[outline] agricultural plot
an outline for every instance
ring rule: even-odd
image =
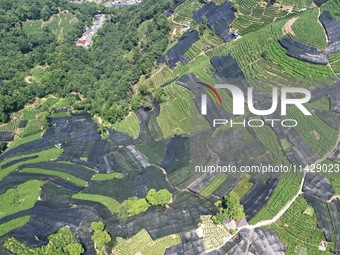
[[[324,11],[320,16],[320,20],[326,31],[328,38],[328,44],[326,50],[326,54],[329,55],[333,53],[335,53],[340,50],[340,46],[339,39],[340,41],[340,36],[338,32],[340,27],[340,19],[336,19],[332,17],[329,11]]]
[[[10,232],[11,231],[21,227],[22,226],[28,222],[30,218],[30,216],[24,216],[5,222],[7,223],[0,224],[0,236],[2,236]]]
[[[8,189],[7,191],[0,195],[0,219],[14,213],[33,207],[38,198],[40,194],[40,188],[42,184],[40,181],[35,180],[29,181],[24,183],[17,186],[17,188],[12,189]]]
[[[305,177],[305,181],[303,187],[303,192],[308,195],[310,195],[316,197],[321,200],[326,201],[330,199],[334,194],[334,190],[328,178],[327,177],[317,173],[307,173]]]
[[[210,127],[208,123],[199,113],[192,100],[192,93],[188,90],[180,86],[174,85],[168,85],[166,89],[170,99],[161,105],[161,109],[160,114],[157,118],[158,123],[161,128],[165,138],[174,135],[186,134],[195,133],[206,130]]]
[[[36,81],[41,83],[47,76],[48,78],[48,72],[47,70],[48,66],[38,66],[36,67],[32,69],[31,68],[30,74],[35,77],[34,78]]]
[[[131,238],[126,240],[122,238],[118,237],[116,246],[113,249],[113,253],[119,255],[133,255],[137,254],[156,255],[161,255],[165,253],[166,248],[177,245],[181,243],[181,239],[179,235],[170,235],[166,236],[153,240],[146,230],[143,229],[136,234],[136,235]]]
[[[277,19],[284,18],[288,14],[287,11],[280,9],[275,6],[261,6],[258,1],[254,0],[248,1],[240,0],[236,0],[234,5],[239,10],[236,17],[232,24],[232,30],[237,32],[242,36],[252,32],[254,32],[273,22]]]
[[[19,255],[27,255],[50,254],[66,254],[63,249],[68,245],[76,243],[74,235],[67,227],[60,229],[57,233],[53,234],[48,237],[49,241],[47,245],[35,248],[32,248],[22,243],[14,238],[9,239],[4,242],[4,247],[13,253]]]
[[[330,62],[328,60],[326,57],[325,53],[318,49],[313,47],[308,46],[302,43],[298,42],[294,40],[289,37],[284,37],[283,39],[279,40],[280,44],[287,50],[287,55],[295,58],[299,60],[315,64],[326,65]]]
[[[191,60],[183,56],[189,48],[197,41],[198,41],[199,37],[197,30],[192,30],[194,31],[189,32],[181,38],[179,40],[176,44],[163,55],[160,61],[161,63],[165,63],[165,62],[172,68],[176,67],[176,65],[180,62],[184,63],[182,64],[186,64]]]
[[[252,188],[254,184],[251,182],[249,177],[244,177],[242,180],[235,188],[232,192],[236,193],[238,196],[238,197],[242,199],[244,195],[248,193]]]
[[[228,231],[224,225],[222,224],[215,224],[211,218],[211,215],[203,215],[200,217],[201,221],[201,228],[203,228],[204,235],[202,239],[202,241],[206,251],[210,250],[215,249],[224,244],[225,239],[230,235]]]
[[[115,200],[109,197],[95,194],[94,194],[79,193],[72,196],[73,199],[86,200],[92,201],[94,202],[98,202],[102,204],[108,208],[112,213],[117,213],[119,212],[120,204]]]
[[[173,21],[182,24],[186,22],[190,22],[193,14],[196,9],[200,8],[203,4],[203,3],[198,0],[187,0],[189,1],[185,1],[176,8],[173,17]]]
[[[226,180],[228,176],[225,174],[221,174],[217,176],[214,179],[200,191],[200,195],[206,197],[210,195]]]
[[[267,227],[273,228],[276,232],[281,240],[286,244],[286,255],[294,255],[304,251],[310,254],[321,254],[318,248],[321,241],[325,241],[325,238],[323,232],[317,228],[317,218],[315,214],[314,210],[309,214],[304,213],[309,206],[306,200],[300,195],[293,204],[278,221]]]
[[[292,26],[295,36],[293,36],[294,40],[295,40],[312,47],[315,47],[322,50],[326,47],[326,35],[324,29],[318,20],[319,16],[319,12],[318,8],[314,8],[305,12],[296,20]]]
[[[117,172],[114,172],[106,174],[101,174],[99,173],[94,175],[92,179],[92,180],[99,181],[109,180],[116,179],[121,179],[125,176],[121,173]]]
[[[287,110],[287,117],[299,120],[299,125],[296,126],[296,130],[301,136],[313,149],[318,155],[322,156],[326,154],[334,145],[334,143],[337,139],[338,134],[336,130],[329,126],[316,115],[311,116],[306,116],[301,113],[297,108],[293,107],[289,107]]]
[[[337,253],[340,251],[340,209],[340,204],[339,199],[336,199],[329,203],[328,202],[328,207],[330,215],[333,225],[334,232],[335,238],[334,243],[334,247],[333,251]]]
[[[27,21],[23,23],[23,27],[24,31],[28,34],[32,34],[32,35],[38,32],[42,32],[44,27],[46,27],[51,30],[54,35],[59,39],[63,39],[64,35],[65,35],[73,31],[74,27],[74,26],[78,21],[78,20],[75,15],[72,14],[68,12],[63,12],[54,15],[47,21],[36,20],[32,21]]]
[[[282,0],[281,4],[289,6],[293,5],[291,6],[295,7],[293,8],[299,10],[304,8],[309,7],[313,4],[313,0],[295,0],[297,1],[293,0]]]
[[[205,5],[200,9],[196,11],[193,17],[196,23],[200,23],[204,15],[207,19],[207,24],[224,42],[231,41],[232,37],[230,33],[230,25],[235,17],[234,11],[233,11],[231,2],[227,1],[218,6],[214,2],[210,2]]]
[[[138,138],[140,130],[138,118],[135,113],[131,113],[123,120],[113,125],[113,128],[116,130],[127,134],[134,138]]]
[[[2,169],[0,172],[0,180],[2,180],[5,176],[19,167],[23,163],[19,162],[17,163],[4,168],[3,169],[3,165],[9,162],[14,160],[21,159],[23,156],[28,157],[37,155],[38,157],[28,160],[24,163],[34,163],[47,161],[51,159],[53,159],[57,157],[63,152],[62,149],[52,148],[41,152],[24,155],[18,155],[2,161],[1,167]]]
[[[163,159],[165,155],[166,151],[167,145],[168,144],[170,139],[163,139],[163,140],[151,142],[147,142],[140,144],[137,145],[137,148],[147,157],[150,162],[155,164],[160,163]]]
[[[278,181],[274,190],[264,206],[258,210],[254,217],[248,222],[251,224],[255,224],[261,221],[271,219],[297,194],[300,186],[301,180],[298,176],[290,178],[283,178]],[[254,191],[251,191],[242,199],[246,198],[248,194]],[[256,183],[253,188],[256,188]]]
[[[239,234],[219,249],[217,254],[248,254],[246,253],[255,254],[257,253],[262,254],[285,254],[285,249],[284,245],[280,239],[277,235],[274,230],[262,228],[257,228],[253,229],[243,229],[238,233]]]
[[[305,198],[308,203],[313,206],[315,212],[318,219],[318,228],[322,230],[324,233],[327,242],[332,242],[332,238],[331,223],[330,219],[328,218],[328,214],[326,204],[312,196],[304,195]]]
[[[330,59],[330,64],[332,68],[336,75],[340,76],[340,52],[339,52],[332,54],[328,56],[329,61]]]

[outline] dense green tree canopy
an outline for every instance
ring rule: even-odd
[[[157,191],[154,189],[150,189],[146,197],[147,201],[152,205],[164,205],[169,203],[172,197],[172,195],[168,190],[164,189]]]

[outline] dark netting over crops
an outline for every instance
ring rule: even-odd
[[[171,193],[173,190],[169,183],[166,181],[165,176],[161,169],[154,166],[150,166],[145,169],[126,171],[123,179],[116,179],[104,181],[90,181],[87,186],[83,190],[84,193],[88,193],[99,194],[111,197],[121,202],[122,202],[130,197],[138,196],[136,197],[142,198],[146,196],[148,190],[153,188],[157,190],[164,189],[168,189]]]
[[[328,178],[320,174],[316,173],[307,173],[305,177],[305,179],[303,187],[303,191],[305,194],[313,196],[325,201],[329,200],[334,194],[334,190],[329,181]]]
[[[315,0],[313,1],[317,4],[316,5],[320,7],[326,0]]]
[[[86,215],[75,208],[65,208],[53,209],[47,206],[42,202],[38,201],[33,208],[32,215],[29,222],[22,227],[14,231],[13,236],[25,244],[29,246],[38,246],[46,244],[48,235],[55,232],[62,227],[69,225],[74,226],[74,227],[79,225],[80,221],[86,217]]]
[[[337,148],[329,157],[329,159],[338,163],[340,163],[340,143]]]
[[[159,64],[165,61],[172,69],[176,66],[178,62],[182,61],[183,62],[184,60],[184,64],[187,63],[188,59],[183,57],[185,53],[199,38],[198,31],[194,30],[193,30],[183,37],[179,39],[179,41],[169,50],[163,55],[158,62],[159,62]]]
[[[198,238],[195,232],[195,231],[185,233],[181,234],[181,236],[182,244],[167,248],[165,252],[165,255],[201,255],[205,254],[205,252],[203,244],[202,239]]]
[[[207,253],[207,255],[237,255],[246,254],[251,255],[255,254],[276,255],[285,255],[285,247],[284,243],[280,240],[275,231],[271,229],[261,228],[256,228],[254,229],[242,229],[235,238],[228,242],[220,248],[211,252]]]
[[[33,168],[40,168],[50,170],[54,170],[71,174],[84,180],[89,180],[95,173],[94,171],[81,165],[76,164],[72,164],[60,162],[53,161],[51,162],[44,162],[32,164],[27,164],[23,165],[26,167]]]
[[[231,2],[228,1],[218,6],[211,2],[206,4],[200,9],[195,12],[193,17],[196,23],[200,23],[202,21],[202,17],[206,15],[208,26],[215,31],[215,33],[225,41],[229,41],[233,38],[230,32],[230,25],[233,21],[235,17],[234,11],[233,11]]]
[[[320,20],[326,31],[326,32],[328,39],[328,43],[327,47],[325,51],[327,55],[329,55],[336,52],[340,50],[340,32],[339,34],[340,28],[340,20],[336,19],[332,17],[329,11],[324,11],[320,16]]]
[[[196,108],[200,111],[201,109],[201,98],[202,90],[199,88],[204,88],[204,85],[199,84],[200,81],[198,80],[194,74],[190,73],[184,75],[178,79],[176,83],[187,88],[192,91],[195,95],[194,100]],[[213,100],[207,100],[207,109],[209,109],[209,114],[203,116],[206,119],[211,126],[212,124],[214,119],[232,118],[232,114],[228,112],[227,112],[225,108],[219,104],[214,104]]]
[[[331,101],[331,110],[335,112],[340,113],[340,81],[337,81],[334,85],[333,87],[332,85],[332,90],[330,92],[329,97]]]
[[[11,132],[0,132],[0,141],[3,142],[8,142],[13,140],[14,138],[14,134]]]
[[[253,217],[254,217],[257,212],[259,212],[269,199],[277,184],[278,180],[273,178],[269,180],[267,181],[269,182],[264,183],[257,181],[255,181],[254,185],[251,190],[251,191],[246,194],[241,200],[241,204],[243,205],[245,210],[246,218],[248,221]]]
[[[29,160],[34,159],[38,157],[39,156],[35,155],[33,156],[25,157],[15,160],[10,161],[2,165],[1,168],[6,168],[12,165],[16,164],[20,162],[23,162]]]
[[[176,194],[176,198],[169,208],[161,207],[151,207],[145,212],[136,216],[130,217],[124,220],[117,222],[117,220],[113,218],[109,221],[105,221],[107,228],[112,232],[117,232],[118,236],[126,238],[130,238],[142,229],[145,228],[154,240],[166,235],[191,231],[197,228],[197,225],[200,221],[200,215],[212,214],[216,213],[216,207],[214,206],[212,201],[195,196],[188,192],[184,191]]]
[[[333,225],[335,237],[334,244],[335,242],[334,250],[333,248],[334,253],[339,254],[340,254],[340,203],[339,198],[336,199],[332,201],[333,202],[328,203],[328,207],[331,218]]]
[[[210,61],[212,65],[215,70],[217,75],[221,77],[234,79],[238,79],[240,78],[245,79],[245,77],[241,69],[235,59],[229,55],[225,55],[227,56],[216,56],[212,57]],[[248,85],[244,86],[248,88]]]
[[[152,110],[148,110],[141,108],[136,111],[136,114],[139,120],[140,126],[140,131],[139,136],[141,140],[146,141],[158,140],[162,138],[163,134],[161,129],[156,119],[156,118],[159,114],[160,110],[160,105],[153,100],[153,106]]]
[[[336,129],[339,127],[340,119],[340,115],[334,112],[330,111],[318,110],[314,110],[314,111],[319,118],[323,121],[329,126],[335,129]]]
[[[281,39],[280,38],[279,42],[287,51],[287,55],[303,61],[315,64],[327,65],[329,62],[327,58],[325,53],[321,50],[313,47],[308,46],[300,42],[298,42],[289,37],[285,37]]]
[[[189,164],[190,155],[189,148],[189,139],[186,137],[184,137],[175,136],[171,138],[169,144],[168,142],[166,153],[163,160],[160,164],[160,166],[164,168],[167,172],[169,174],[174,171]]]
[[[305,194],[304,196],[308,203],[313,207],[318,219],[318,228],[322,229],[325,235],[326,241],[331,242],[332,242],[332,236],[330,224],[327,214],[325,205],[323,202],[316,198]]]

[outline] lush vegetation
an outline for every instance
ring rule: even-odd
[[[92,180],[99,181],[109,180],[116,179],[121,179],[125,176],[121,173],[117,172],[114,172],[106,174],[102,174],[98,173],[93,176]]]
[[[87,200],[100,203],[107,207],[111,212],[116,213],[119,211],[120,205],[117,201],[109,197],[96,194],[79,193],[74,195],[73,194],[72,198],[77,199],[83,200]]]
[[[19,185],[15,188],[9,189],[4,193],[0,195],[0,219],[8,215],[33,207],[38,198],[40,194],[40,188],[42,184],[41,181],[36,180],[32,180]]]
[[[305,199],[300,195],[293,204],[278,221],[268,227],[272,228],[275,230],[279,237],[287,246],[286,255],[293,255],[298,254],[304,251],[310,254],[326,254],[318,250],[320,241],[326,241],[322,230],[317,228],[317,224],[318,220],[314,211],[308,204]],[[306,209],[310,211],[309,213],[306,213]]]
[[[171,200],[172,199],[172,195],[168,190],[164,189],[157,191],[154,189],[150,189],[146,197],[147,202],[151,205],[164,205],[168,204]]]
[[[292,28],[295,34],[294,39],[308,45],[322,49],[326,48],[326,35],[324,29],[321,24],[318,20],[319,16],[319,12],[318,8],[314,8],[307,11],[296,20],[293,25]]]
[[[84,251],[83,247],[75,241],[74,233],[66,227],[65,227],[61,229],[56,233],[48,236],[48,243],[46,246],[42,246],[34,248],[29,247],[14,238],[7,239],[4,243],[4,247],[13,253],[17,255],[36,255],[47,254],[70,255],[81,255]]]
[[[206,197],[210,195],[226,180],[228,176],[225,174],[221,174],[217,176],[214,179],[200,191],[200,195]]]
[[[199,223],[199,227],[203,228],[204,234],[202,241],[206,251],[217,248],[224,244],[224,242],[225,238],[229,235],[228,231],[224,225],[222,224],[217,224],[212,220],[212,216],[210,215],[202,215],[200,216],[201,222]]]
[[[105,228],[105,226],[103,222],[92,222],[91,225],[91,227],[94,232],[91,238],[94,242],[98,251],[100,255],[101,253],[102,255],[105,244],[109,243],[111,241],[111,237]]]
[[[119,218],[122,219],[132,216],[137,215],[148,209],[149,205],[150,206],[146,199],[144,198],[140,198],[140,199],[136,197],[132,197],[124,201],[121,205],[119,212]]]
[[[216,215],[212,216],[212,220],[216,223],[222,223],[223,220],[232,219],[238,221],[245,217],[245,215],[243,205],[240,204],[240,199],[238,195],[234,192],[232,192],[225,196],[224,196],[222,200],[217,202],[217,206],[219,207],[219,211]]]
[[[241,198],[250,191],[254,184],[251,182],[249,177],[246,177],[241,180],[241,181],[235,188],[233,191],[234,192]]]
[[[30,217],[31,216],[22,216],[24,217],[19,217],[13,220],[7,221],[6,223],[0,224],[0,236],[2,236],[13,230],[14,230],[24,225],[29,221]]]
[[[262,209],[250,220],[249,224],[255,224],[261,221],[266,220],[272,219],[298,192],[301,183],[301,179],[298,175],[290,177],[284,177],[279,180],[277,185],[274,191],[268,201]]]
[[[140,130],[138,117],[137,117],[135,113],[131,112],[130,114],[121,121],[113,125],[113,128],[116,130],[127,134],[134,138],[138,138]]]
[[[2,23],[0,28],[1,36],[1,71],[0,79],[7,85],[0,90],[0,100],[5,103],[0,107],[0,122],[7,121],[10,113],[23,107],[25,103],[32,103],[35,97],[42,97],[48,94],[52,93],[59,97],[65,96],[72,91],[80,92],[86,99],[77,105],[77,109],[87,110],[94,114],[99,114],[109,121],[114,122],[122,119],[132,108],[132,101],[136,99],[131,97],[132,93],[131,88],[139,79],[140,75],[149,73],[156,58],[160,56],[167,46],[169,40],[164,35],[168,34],[170,28],[166,17],[161,12],[170,7],[170,3],[165,0],[158,1],[152,0],[145,0],[141,5],[124,8],[106,8],[95,3],[84,3],[80,5],[63,0],[52,2],[48,0],[42,0],[14,2],[7,0],[2,2],[0,6]],[[75,46],[74,42],[84,31],[86,25],[91,25],[93,16],[99,11],[108,14],[113,14],[98,33],[91,51]],[[39,78],[32,78],[25,82],[24,78],[37,66],[47,67],[45,73]],[[137,34],[138,27],[146,20],[151,20],[147,25],[147,37]],[[75,20],[74,26],[69,25]],[[63,29],[63,36],[59,35]]]
[[[19,172],[26,173],[34,173],[46,175],[57,176],[63,179],[71,182],[75,184],[80,186],[84,186],[86,182],[86,181],[67,173],[62,172],[60,171],[52,170],[37,168],[24,168]]]
[[[116,246],[113,249],[113,254],[122,255],[133,255],[137,254],[150,255],[159,255],[165,253],[166,248],[180,244],[181,244],[181,239],[178,234],[170,235],[166,236],[153,240],[145,229],[143,229],[136,234],[136,235],[129,239],[125,239],[118,237]]]

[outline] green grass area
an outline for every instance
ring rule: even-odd
[[[191,99],[193,95],[189,90],[181,86],[177,85],[170,85],[166,87],[169,98],[166,102],[161,104],[161,110],[159,115],[157,118],[159,125],[163,132],[165,138],[177,134],[190,134],[195,133],[209,129],[210,127],[207,121],[201,116],[196,107]]]
[[[82,200],[86,200],[100,203],[107,207],[112,213],[117,213],[119,212],[120,204],[119,202],[109,197],[95,194],[79,193],[74,195],[73,194],[72,198]]]
[[[247,178],[243,178],[240,183],[236,186],[232,192],[235,192],[238,196],[240,199],[246,194],[250,191],[254,184],[251,182],[249,177],[245,177]]]
[[[121,173],[117,172],[111,172],[113,173],[104,174],[96,173],[92,179],[90,180],[99,181],[109,180],[116,179],[121,179],[125,176]]]
[[[3,245],[6,249],[17,255],[40,255],[45,254],[66,255],[70,254],[63,249],[68,245],[76,243],[75,237],[71,230],[66,227],[59,229],[57,233],[48,236],[48,243],[46,246],[34,247],[36,248],[29,247],[14,238],[7,239]]]
[[[61,117],[70,116],[71,114],[70,113],[65,111],[66,112],[58,112],[51,115],[50,117],[54,118]]]
[[[296,176],[291,178],[283,178],[279,180],[277,185],[274,191],[268,201],[265,205],[249,222],[249,224],[255,224],[261,221],[266,220],[272,219],[298,192],[300,185],[301,181],[301,177]]]
[[[167,147],[167,145],[170,139],[163,139],[163,140],[151,142],[147,142],[140,144],[137,145],[138,150],[139,150],[148,158],[151,163],[158,163],[162,161],[165,155]]]
[[[136,235],[129,239],[124,239],[120,237],[117,237],[117,243],[113,249],[113,254],[120,255],[133,255],[137,254],[150,255],[164,255],[166,248],[181,244],[181,239],[179,234],[175,234],[166,236],[153,240],[146,230],[143,229],[136,234]]]
[[[0,236],[2,236],[10,232],[11,231],[21,227],[27,223],[29,221],[30,217],[31,216],[23,216],[7,222],[6,223],[0,224]]]
[[[228,176],[227,174],[223,174],[223,173],[217,176],[207,185],[200,191],[200,195],[206,197],[210,195],[226,180]]]
[[[120,122],[117,123],[112,126],[115,130],[125,133],[133,137],[134,138],[138,138],[140,130],[139,121],[137,116],[135,113],[131,112],[125,119]]]
[[[204,230],[204,235],[202,239],[203,244],[206,250],[216,249],[224,244],[224,240],[229,234],[228,230],[226,229],[224,225],[220,224],[215,224],[211,218],[211,215],[202,215],[200,216],[201,222],[201,226]]]
[[[304,254],[330,254],[327,252],[322,252],[318,250],[319,243],[326,240],[322,231],[323,230],[318,229],[317,224],[318,221],[316,216],[312,207],[310,207],[305,199],[300,195],[293,204],[278,221],[273,224],[268,226],[268,228],[273,228],[276,232],[281,240],[287,245],[287,250],[286,248],[285,254],[289,255]],[[309,212],[307,215],[305,212],[308,207]],[[304,251],[306,253],[300,253]]]
[[[19,162],[5,168],[1,169],[0,174],[0,180],[2,180],[5,176],[19,167],[20,165],[25,164],[42,162],[49,161],[49,160],[57,158],[63,151],[64,150],[60,149],[54,147],[50,149],[49,149],[39,152],[28,154],[20,155],[12,157],[1,162],[1,166],[5,165],[4,164],[14,160],[20,159],[24,157],[28,157],[37,155],[39,157],[32,159],[23,162]]]
[[[84,186],[86,182],[86,181],[67,173],[62,172],[60,171],[43,169],[39,168],[23,168],[23,169],[19,171],[22,173],[33,173],[47,175],[56,176],[61,178],[67,181],[69,181],[75,184],[80,186]]]
[[[304,12],[293,24],[292,28],[295,34],[294,39],[310,46],[319,48],[320,49],[324,49],[326,46],[326,37],[324,29],[321,24],[318,20],[319,12],[318,8],[314,8]]]
[[[324,122],[315,114],[311,116],[306,116],[296,107],[288,107],[287,112],[287,118],[292,119],[298,120],[298,125],[295,127],[298,132],[307,143],[311,145],[315,152],[316,152],[321,156],[325,155],[334,145],[336,141],[338,136],[338,131],[329,126]]]
[[[40,188],[43,182],[36,180],[32,180],[19,185],[15,188],[9,189],[4,193],[0,195],[0,219],[8,215],[33,207],[38,198],[40,194]]]

